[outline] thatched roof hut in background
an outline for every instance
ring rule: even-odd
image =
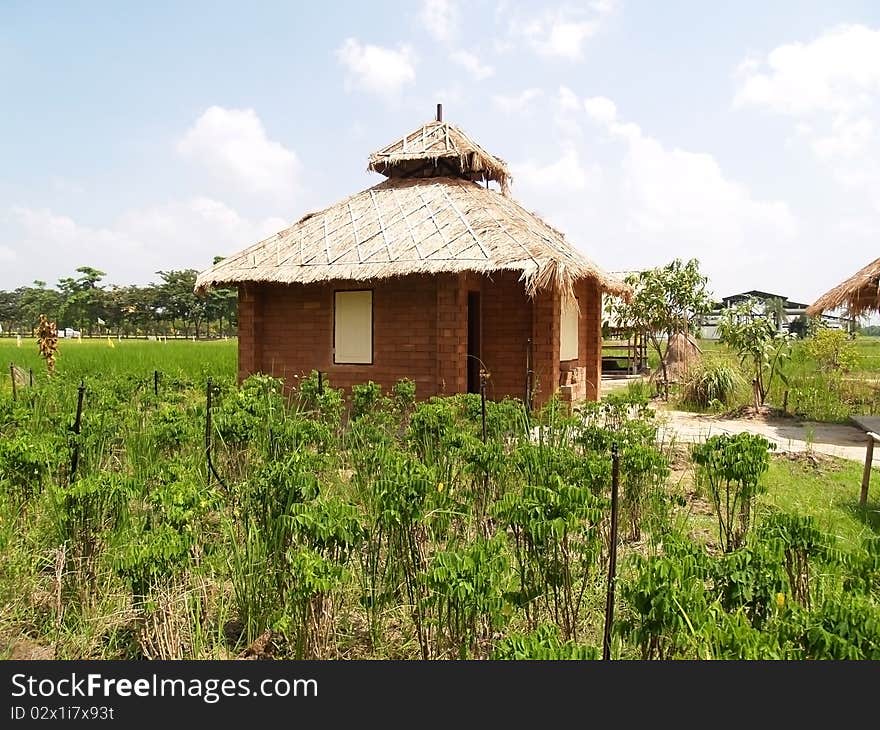
[[[870,263],[846,280],[823,295],[805,310],[807,316],[817,316],[823,312],[838,309],[845,309],[850,317],[854,317],[873,312],[880,312],[880,257]]]
[[[682,379],[689,369],[700,361],[702,350],[692,335],[684,333],[675,333],[670,338],[665,358],[667,376],[670,382],[676,382]],[[659,376],[660,368],[652,376]]]
[[[317,212],[306,214],[291,226],[217,263],[197,276],[197,292],[220,286],[239,287],[239,377],[261,370],[286,376],[313,369],[327,371],[336,384],[347,385],[370,380],[390,386],[398,377],[414,377],[423,396],[474,389],[473,363],[482,363],[492,374],[492,395],[523,395],[525,372],[539,372],[545,398],[559,388],[561,369],[573,374],[562,379],[575,395],[597,397],[601,356],[600,319],[602,292],[629,297],[629,286],[605,272],[569,243],[562,233],[522,207],[508,194],[511,178],[505,161],[482,148],[458,127],[443,121],[438,107],[438,117],[369,156],[368,168],[389,178]],[[336,303],[339,292],[362,291],[372,310],[351,316],[372,330],[363,334],[357,361],[339,358],[339,319],[346,305]],[[289,350],[277,350],[274,338],[292,340]]]

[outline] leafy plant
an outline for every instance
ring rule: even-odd
[[[550,661],[563,660],[599,660],[600,652],[597,647],[578,643],[561,639],[558,627],[552,624],[542,624],[530,633],[512,633],[497,642],[490,658],[497,660],[546,660]]]
[[[433,622],[437,637],[438,656],[444,650],[452,651],[462,660],[478,651],[477,642],[487,643],[492,630],[502,628],[509,616],[504,599],[510,577],[504,537],[489,540],[479,539],[463,549],[437,552],[424,574],[429,596],[426,603],[434,610]]]
[[[537,616],[530,605],[537,600],[560,627],[565,640],[576,639],[587,585],[602,553],[602,541],[599,529],[606,503],[594,494],[590,483],[568,484],[558,475],[552,479],[505,494],[495,505],[495,515],[512,533],[514,554],[520,586],[518,599],[531,623],[535,626]]]
[[[382,397],[381,386],[371,380],[366,383],[353,385],[351,390],[352,396],[352,402],[351,415],[352,419],[357,419],[364,415],[372,412],[381,405]]]
[[[694,258],[685,263],[677,258],[669,264],[628,276],[625,281],[633,287],[634,292],[630,302],[615,299],[609,300],[609,312],[621,326],[644,332],[659,358],[665,399],[669,397],[669,379],[666,364],[666,355],[674,335],[694,332],[699,323],[700,316],[709,311],[711,305],[706,287],[708,279],[699,272],[699,262]]]
[[[776,447],[761,436],[744,432],[733,436],[726,434],[716,435],[693,447],[692,458],[697,467],[697,476],[707,488],[717,518],[719,542],[724,552],[731,552],[742,545],[749,528],[751,514],[755,498],[760,491],[760,479],[769,467],[769,451]]]
[[[777,307],[773,304],[754,299],[749,299],[725,310],[718,325],[720,340],[736,352],[743,366],[747,366],[751,374],[755,408],[763,406],[773,383],[774,378],[778,376],[783,383],[788,383],[783,367],[791,353],[791,337],[780,332],[777,323]]]
[[[705,554],[687,544],[674,543],[667,545],[667,554],[648,557],[636,556],[633,577],[622,583],[622,598],[629,611],[617,625],[617,630],[638,646],[642,659],[671,659],[685,652],[693,643],[697,628],[704,624],[711,598],[705,583],[707,570]]]
[[[848,372],[853,370],[859,365],[859,357],[855,343],[845,331],[826,327],[819,327],[811,336],[804,341],[804,348],[809,357],[813,359],[820,371],[827,373],[842,372]]]

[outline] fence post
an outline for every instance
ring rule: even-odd
[[[79,456],[79,437],[81,430],[81,421],[84,395],[85,389],[84,382],[82,379],[78,388],[77,403],[75,418],[73,426],[74,440],[73,448],[71,458],[71,465],[68,483],[73,483],[78,466]]]
[[[33,369],[29,367],[29,387],[33,389]]]
[[[211,430],[212,426],[211,421],[212,397],[212,379],[208,377],[206,387],[206,411],[205,434],[204,438],[206,463],[208,468],[207,481],[207,485],[210,487],[213,469],[211,459]]]
[[[158,396],[158,388],[159,374],[158,370],[154,370],[153,378],[154,394],[156,396]]]
[[[619,466],[619,460],[618,445],[614,442],[611,447],[612,465],[611,514],[609,569],[608,575],[603,642],[603,660],[611,660],[611,634],[613,622],[615,587],[616,577],[618,510]]]
[[[873,433],[869,433],[866,445],[866,455],[864,465],[859,504],[861,507],[865,507],[867,503],[871,474],[873,459],[873,454],[875,439]]]
[[[485,445],[487,438],[486,404],[486,371],[481,367],[480,372],[480,385],[481,407],[482,440]]]
[[[10,362],[9,369],[11,379],[12,387],[12,393],[13,401],[17,401],[17,391],[15,373],[14,367],[14,363]]]
[[[526,363],[526,373],[525,396],[525,404],[527,413],[531,412],[532,390],[533,369],[532,358],[532,338],[527,338]]]
[[[226,484],[217,472],[212,460],[212,404],[213,386],[212,379],[208,377],[206,387],[206,411],[205,434],[205,456],[208,470],[207,479],[207,485],[210,487],[212,476],[229,495],[229,490]]]

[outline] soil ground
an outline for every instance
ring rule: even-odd
[[[854,426],[804,421],[764,414],[752,414],[747,417],[734,419],[704,414],[660,408],[656,408],[659,417],[663,423],[660,434],[664,442],[694,443],[703,441],[710,436],[723,433],[732,434],[747,432],[761,435],[777,445],[777,453],[814,452],[864,463],[867,438],[865,432]],[[878,462],[875,449],[875,469]]]

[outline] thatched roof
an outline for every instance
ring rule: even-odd
[[[369,156],[368,169],[390,177],[402,178],[443,176],[460,177],[474,181],[497,181],[504,195],[508,194],[511,177],[505,161],[492,155],[456,126],[442,121],[431,121]]]
[[[880,257],[860,270],[854,275],[823,295],[805,310],[807,315],[812,316],[818,315],[827,310],[844,309],[853,317],[872,311],[880,311]]]
[[[579,279],[592,278],[607,292],[629,297],[631,287],[604,272],[569,245],[562,234],[507,196],[510,176],[505,162],[487,152],[457,127],[442,121],[440,104],[437,118],[370,156],[368,168],[385,175],[390,179],[317,212],[305,216],[293,225],[200,273],[195,290],[202,292],[210,288],[248,282],[307,283],[335,280],[368,280],[419,273],[518,271],[530,295],[540,288],[554,287],[566,297],[573,296],[572,284]],[[489,188],[489,180],[499,182],[501,193]]]
[[[291,226],[200,273],[196,283],[196,291],[248,282],[307,283],[335,280],[369,280],[416,273],[519,271],[529,293],[552,286],[569,295],[576,280],[592,277],[606,291],[628,297],[629,286],[605,273],[570,245],[561,233],[505,195],[465,179],[449,177],[391,179],[302,218]]]

